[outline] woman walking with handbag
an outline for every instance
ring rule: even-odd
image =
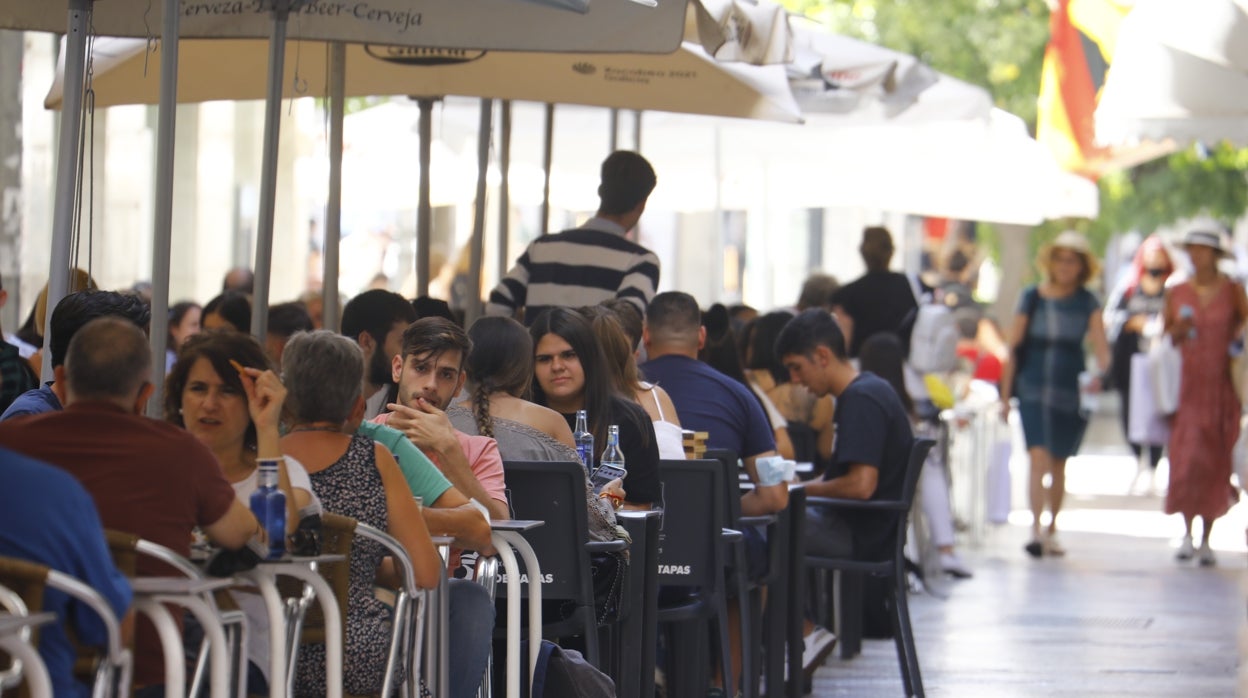
[[[1195,553],[1192,535],[1194,518],[1200,516],[1203,524],[1199,563],[1209,567],[1217,562],[1209,542],[1214,521],[1227,512],[1236,499],[1236,492],[1230,486],[1231,454],[1240,430],[1241,404],[1230,376],[1232,343],[1242,336],[1248,305],[1243,288],[1218,270],[1218,259],[1230,254],[1219,231],[1193,230],[1187,234],[1183,242],[1194,269],[1191,279],[1169,290],[1165,306],[1165,329],[1183,355],[1178,409],[1175,415],[1170,440],[1170,482],[1165,501],[1166,514],[1182,513],[1186,531],[1176,556],[1180,560],[1190,560]]]
[[[1132,388],[1134,356],[1147,351],[1149,344],[1156,336],[1156,321],[1161,317],[1165,304],[1165,283],[1175,269],[1161,237],[1152,234],[1141,243],[1115,302],[1110,303],[1105,315],[1112,343],[1112,381],[1122,398],[1121,421],[1124,435],[1140,464],[1136,482],[1143,477],[1153,478],[1163,453],[1165,432],[1144,440],[1132,437],[1132,415],[1139,407],[1148,407],[1148,402],[1134,404]],[[1146,448],[1148,459],[1145,467],[1143,458]]]
[[[1084,237],[1075,231],[1065,231],[1040,251],[1037,262],[1044,280],[1023,292],[1010,334],[1011,355],[1004,366],[1001,385],[1002,417],[1008,418],[1011,397],[1017,397],[1030,461],[1029,500],[1033,517],[1032,536],[1025,549],[1033,557],[1065,554],[1056,537],[1056,520],[1065,495],[1065,467],[1067,459],[1077,452],[1088,421],[1080,406],[1080,374],[1086,371],[1084,340],[1091,339],[1100,375],[1109,364],[1109,351],[1098,299],[1084,286],[1098,274],[1099,265]],[[1049,525],[1042,535],[1041,521],[1046,502],[1050,512]],[[1084,388],[1093,392],[1100,390],[1099,373]]]

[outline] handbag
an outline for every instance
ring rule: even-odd
[[[1039,292],[1036,286],[1024,292],[1023,303],[1024,314],[1027,322],[1024,327],[1023,336],[1017,345],[1013,347],[1013,359],[1014,367],[1010,395],[1017,398],[1019,394],[1018,388],[1022,367],[1026,359],[1028,346],[1027,337],[1033,317],[1039,302]]]
[[[1169,425],[1165,415],[1159,411],[1154,393],[1154,382],[1150,370],[1150,360],[1146,354],[1138,353],[1131,356],[1129,380],[1128,438],[1131,443],[1158,446],[1167,445],[1169,438]]]
[[[1182,365],[1181,353],[1167,333],[1151,346],[1148,353],[1149,372],[1153,381],[1153,393],[1158,413],[1167,416],[1174,414],[1178,410]]]

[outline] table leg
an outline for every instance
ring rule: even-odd
[[[326,679],[329,698],[341,698],[343,686],[342,668],[343,654],[342,621],[340,612],[333,592],[324,578],[313,568],[293,567],[282,569],[282,573],[300,579],[313,588],[317,600],[320,604],[324,618],[326,639]]]
[[[524,560],[529,582],[529,647],[530,691],[541,647],[542,614],[541,607],[541,577],[540,565],[533,550],[523,536],[516,532],[506,531],[501,533],[505,540],[517,549]]]
[[[519,568],[510,541],[500,532],[494,532],[492,538],[507,577],[507,609],[506,672],[506,698],[520,698],[520,607],[519,603],[520,575]]]

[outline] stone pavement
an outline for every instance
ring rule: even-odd
[[[925,688],[929,695],[969,697],[1058,696],[1206,697],[1233,696],[1248,685],[1237,678],[1245,621],[1245,528],[1248,523],[1248,504],[1240,503],[1214,530],[1218,567],[1208,569],[1176,562],[1172,556],[1182,530],[1181,518],[1162,515],[1160,496],[1126,495],[1137,468],[1117,433],[1111,406],[1095,422],[1080,456],[1069,463],[1067,507],[1059,520],[1066,557],[1035,560],[1023,553],[1031,515],[1015,510],[1008,524],[992,529],[979,546],[964,546],[961,552],[976,572],[972,580],[940,583],[948,599],[922,593],[911,595],[911,608]],[[898,696],[903,693],[892,640],[866,640],[861,656],[843,662],[835,652],[814,676],[815,696]],[[1025,465],[1014,463],[1014,480],[1025,477]],[[1015,495],[1015,507],[1026,503]]]

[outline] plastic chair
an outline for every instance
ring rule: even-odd
[[[627,549],[627,541],[590,542],[588,535],[584,466],[573,462],[504,461],[504,468],[514,516],[518,519],[545,520],[547,525],[525,532],[524,536],[540,560],[544,579],[540,581],[543,601],[561,602],[568,611],[563,619],[544,620],[542,634],[549,639],[580,636],[584,643],[586,660],[597,668],[603,668],[598,635],[598,622],[591,571],[591,553],[618,552]],[[499,594],[511,580],[499,584]],[[504,629],[496,627],[495,635],[499,638]]]
[[[807,497],[806,507],[819,507],[831,510],[873,511],[890,514],[893,540],[893,552],[889,560],[873,562],[806,555],[806,564],[817,568],[842,572],[846,579],[859,578],[863,575],[892,579],[886,595],[892,602],[893,613],[891,618],[898,659],[906,695],[922,697],[924,693],[919,665],[909,615],[907,597],[908,591],[904,552],[907,526],[906,519],[913,503],[918,480],[926,457],[935,442],[925,438],[916,438],[911,443],[900,500],[854,500],[834,498]],[[842,593],[841,612],[861,612],[861,600],[848,593]],[[852,590],[855,584],[845,584],[844,588]]]
[[[663,494],[663,516],[661,521],[658,583],[663,591],[680,590],[688,592],[687,598],[668,602],[661,598],[657,616],[660,626],[668,626],[677,637],[668,646],[668,695],[702,695],[707,687],[706,673],[710,658],[702,651],[711,622],[717,625],[721,666],[731,667],[724,569],[728,554],[726,545],[741,540],[741,532],[725,528],[724,467],[716,460],[660,461],[659,473]]]
[[[0,583],[21,597],[27,608],[43,608],[43,590],[54,589],[72,597],[95,612],[103,622],[108,637],[106,646],[101,649],[93,671],[93,697],[110,696],[129,696],[132,679],[132,660],[130,650],[122,644],[120,623],[108,602],[95,590],[78,579],[40,564],[14,558],[0,556]]]

